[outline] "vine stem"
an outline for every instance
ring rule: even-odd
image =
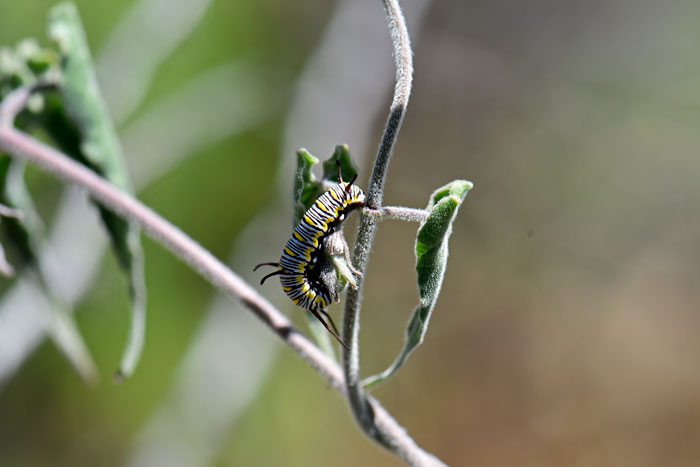
[[[143,231],[196,271],[218,289],[239,301],[265,324],[287,345],[324,378],[328,384],[342,395],[346,395],[346,387],[341,368],[305,336],[298,331],[285,315],[217,258],[182,231],[131,195],[116,187],[86,167],[72,160],[64,154],[14,127],[14,119],[24,108],[33,90],[21,87],[5,97],[0,104],[0,151],[32,163],[66,182],[83,188],[94,198],[121,215],[141,226]],[[392,416],[372,397],[367,402],[377,425],[388,437],[391,444],[399,447],[398,454],[410,465],[428,465],[436,458],[421,449],[405,432]]]
[[[368,184],[365,203],[367,207],[360,214],[360,220],[353,255],[353,265],[364,275],[358,279],[358,287],[348,290],[343,318],[342,340],[350,345],[343,350],[342,361],[350,407],[359,425],[368,436],[412,465],[444,465],[431,454],[423,451],[420,459],[409,459],[400,446],[396,445],[391,433],[385,432],[372,406],[371,399],[364,391],[359,374],[359,322],[363,280],[378,221],[383,211],[382,200],[387,171],[394,145],[400,128],[410,95],[413,71],[412,54],[407,27],[398,0],[383,0],[386,17],[391,37],[396,70],[396,82],[393,99],[382,139],[380,143]],[[420,215],[416,212],[403,212],[408,217],[414,218]]]

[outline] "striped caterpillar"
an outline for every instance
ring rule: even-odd
[[[329,271],[334,274],[333,264],[329,260],[325,250],[330,250],[328,244],[336,233],[342,236],[342,223],[351,211],[363,206],[365,198],[363,191],[353,183],[357,175],[348,183],[343,182],[338,165],[338,175],[339,183],[333,186],[320,196],[305,213],[286,245],[278,263],[271,262],[258,264],[254,270],[264,265],[274,266],[279,269],[262,278],[261,285],[271,276],[279,275],[283,290],[295,304],[311,312],[338,341],[342,345],[347,347],[338,336],[337,329],[332,319],[325,310],[332,301],[339,301],[338,291],[323,278]],[[345,245],[344,252],[348,266],[353,273],[361,275],[353,269],[346,242],[341,238]],[[321,315],[325,316],[330,323],[330,328]]]

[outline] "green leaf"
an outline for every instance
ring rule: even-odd
[[[48,82],[56,82],[58,73],[58,54],[51,49],[41,48],[35,38],[21,40],[15,47],[0,47],[0,99],[13,90],[21,86],[35,86],[39,81]],[[36,94],[29,99],[28,106],[30,110],[37,111],[41,109],[42,95]]]
[[[306,211],[310,208],[312,204],[319,195],[320,186],[312,172],[312,167],[319,162],[319,159],[310,154],[306,149],[302,148],[297,151],[297,165],[294,179],[292,197],[292,228],[295,228],[300,221]]]
[[[337,145],[333,154],[328,160],[323,163],[323,179],[338,183],[338,161],[340,164],[342,177],[345,182],[350,181],[358,172],[353,160],[351,158],[348,145]]]
[[[52,49],[41,47],[35,38],[27,38],[20,41],[16,47],[16,52],[19,59],[24,63],[34,76],[38,78],[44,76],[51,70],[57,67],[59,58],[57,53]],[[30,83],[24,82],[25,85]]]
[[[39,252],[47,247],[44,227],[25,185],[23,176],[25,163],[5,155],[0,155],[0,203],[18,211],[22,216],[3,219],[0,225],[11,248],[15,253],[18,271],[21,275],[34,283],[43,293],[51,310],[50,323],[47,332],[56,346],[71,364],[83,381],[93,385],[98,379],[98,373],[94,362],[74,320],[70,309],[61,299],[46,278],[40,259]]]
[[[302,148],[297,151],[297,164],[294,180],[292,198],[293,228],[297,226],[303,215],[312,205],[317,198],[326,190],[329,183],[338,183],[337,161],[340,162],[342,176],[344,181],[348,181],[358,174],[347,145],[337,145],[332,156],[323,163],[323,173],[322,180],[318,181],[312,172],[313,166],[319,163],[319,159],[310,154],[307,150]]]
[[[372,386],[385,380],[395,373],[403,364],[414,349],[421,344],[426,333],[431,315],[440,291],[445,272],[448,255],[448,242],[452,229],[452,224],[459,208],[467,193],[474,185],[469,181],[457,180],[436,190],[431,196],[427,209],[430,213],[427,219],[419,228],[415,247],[416,255],[416,266],[420,303],[414,311],[406,330],[404,347],[390,367],[381,373],[370,377],[363,381],[364,386]]]
[[[61,56],[62,83],[59,88],[63,106],[67,115],[77,128],[80,135],[79,151],[68,153],[125,191],[132,191],[117,134],[98,86],[85,34],[76,7],[70,3],[61,3],[50,9],[48,31],[49,37],[56,43]],[[132,374],[139,360],[143,347],[145,331],[145,287],[143,275],[143,257],[138,228],[103,206],[98,205],[102,219],[110,235],[115,253],[121,266],[128,273],[130,295],[132,307],[130,328],[126,347],[114,379],[119,380]]]

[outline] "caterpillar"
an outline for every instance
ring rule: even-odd
[[[261,278],[260,284],[270,277],[279,275],[283,290],[295,304],[310,311],[339,342],[342,346],[347,347],[338,335],[336,326],[325,310],[333,300],[338,301],[337,292],[331,289],[321,276],[323,270],[329,267],[324,251],[324,243],[335,233],[340,231],[343,222],[351,211],[363,206],[365,198],[363,191],[354,183],[357,173],[349,183],[343,183],[338,163],[338,175],[339,183],[333,186],[323,193],[304,214],[284,248],[279,262],[259,263],[253,271],[264,265],[277,267],[279,269]],[[359,275],[352,267],[346,246],[345,251],[346,260],[351,271]],[[329,320],[331,327],[326,323],[321,314]]]

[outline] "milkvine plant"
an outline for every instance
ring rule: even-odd
[[[318,344],[308,339],[294,327],[287,317],[208,251],[133,196],[119,140],[98,85],[84,31],[75,5],[62,2],[49,11],[48,35],[53,43],[45,48],[32,38],[0,50],[0,225],[6,242],[0,249],[0,272],[9,278],[21,276],[34,282],[53,306],[61,331],[49,334],[82,378],[91,382],[97,375],[85,344],[60,294],[48,279],[40,252],[46,245],[45,231],[23,177],[26,163],[33,164],[72,185],[86,189],[98,209],[118,262],[128,278],[132,317],[125,347],[114,377],[118,382],[133,375],[144,346],[146,316],[141,229],[221,290],[242,303],[337,390],[348,398],[349,405],[362,430],[372,439],[411,465],[443,465],[438,458],[419,447],[387,411],[365,389],[390,378],[423,340],[443,281],[448,253],[448,242],[456,212],[473,184],[464,180],[453,181],[431,193],[426,209],[382,206],[382,201],[387,169],[409,99],[413,72],[410,42],[398,0],[384,0],[384,7],[393,45],[397,80],[387,123],[367,187],[353,253],[348,252],[346,242],[320,244],[320,253],[331,259],[331,274],[322,287],[334,287],[334,300],[347,288],[342,328],[342,367],[337,363],[332,343],[314,321],[308,321]],[[361,291],[372,242],[379,220],[390,218],[419,223],[415,249],[419,302],[406,327],[405,343],[394,362],[383,372],[361,380],[359,376],[359,328]],[[298,151],[292,193],[292,219],[295,226],[320,195],[343,179],[349,180],[358,175],[347,146],[341,144],[323,165],[323,177],[318,181],[311,170],[320,161],[304,149]],[[34,137],[41,133],[50,144]]]

